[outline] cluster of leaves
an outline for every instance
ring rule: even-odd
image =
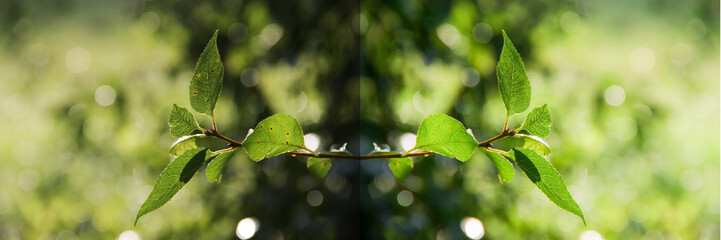
[[[222,171],[229,159],[240,149],[244,149],[250,158],[257,161],[291,151],[298,150],[305,150],[312,154],[317,154],[305,147],[302,129],[298,121],[288,115],[282,114],[277,114],[261,121],[241,144],[220,134],[217,129],[214,116],[214,110],[221,91],[224,68],[220,59],[216,40],[218,32],[216,31],[199,58],[189,89],[189,96],[192,109],[211,118],[213,126],[209,129],[201,128],[192,113],[187,109],[174,104],[168,120],[171,135],[178,138],[171,147],[170,153],[174,158],[162,172],[148,198],[142,205],[136,217],[135,224],[141,216],[158,209],[166,203],[184,186],[203,165],[207,163],[206,176],[209,182],[220,182],[222,175]],[[228,148],[213,151],[213,138],[221,139],[228,142]],[[325,171],[330,167],[329,163]]]
[[[142,216],[157,209],[169,201],[192,177],[206,163],[206,174],[208,182],[220,182],[224,165],[241,147],[253,161],[258,161],[289,152],[291,156],[310,156],[307,166],[314,177],[322,179],[331,168],[332,158],[388,159],[388,164],[394,176],[403,182],[414,166],[411,157],[438,154],[464,162],[470,159],[476,148],[486,154],[496,167],[501,182],[512,182],[514,175],[514,164],[518,166],[539,189],[556,205],[580,217],[585,224],[583,213],[568,191],[559,173],[545,157],[550,156],[550,148],[542,138],[549,136],[552,120],[546,104],[530,111],[520,127],[513,129],[507,128],[509,118],[528,109],[531,95],[530,85],[521,57],[504,31],[504,44],[497,68],[498,85],[507,113],[502,132],[493,138],[480,142],[457,120],[445,114],[434,114],[423,120],[417,132],[416,145],[405,154],[377,149],[368,155],[360,156],[349,155],[344,149],[319,154],[305,146],[303,131],[297,120],[286,114],[277,114],[260,121],[243,142],[237,142],[222,135],[217,130],[213,113],[222,86],[223,68],[216,44],[217,30],[200,56],[189,90],[191,106],[196,112],[209,116],[213,125],[211,129],[201,129],[190,110],[174,105],[168,121],[172,135],[179,139],[171,146],[170,154],[175,157],[161,174],[149,196],[137,214],[136,221]],[[492,142],[507,137],[523,139],[523,145],[507,151],[493,148]],[[220,139],[228,143],[228,148],[213,151],[210,142],[213,138]]]
[[[520,56],[507,34],[503,31],[504,43],[497,69],[497,76],[499,88],[507,113],[503,129],[500,134],[486,141],[479,142],[466,129],[461,122],[444,114],[434,114],[423,120],[417,132],[416,146],[402,155],[406,156],[416,150],[425,150],[464,162],[470,159],[476,149],[480,149],[496,166],[501,182],[512,182],[514,175],[514,162],[542,192],[553,202],[560,207],[580,217],[585,225],[585,218],[580,208],[568,191],[559,173],[545,157],[550,156],[550,148],[543,139],[549,135],[552,122],[551,116],[546,105],[535,108],[527,115],[521,126],[515,129],[508,129],[508,121],[511,116],[524,112],[529,107],[531,96],[530,83],[527,76]],[[492,142],[506,137],[521,138],[524,142],[522,146],[514,148],[508,151],[492,148]],[[403,160],[391,160],[391,168],[396,177],[403,179],[412,166],[397,164]]]

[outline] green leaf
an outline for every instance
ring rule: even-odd
[[[524,142],[522,147],[531,150],[540,155],[545,157],[551,154],[551,152],[550,148],[546,142],[541,138],[537,136],[521,134],[515,134],[514,137],[519,138],[523,138]]]
[[[332,164],[331,159],[327,158],[318,158],[312,157],[307,161],[307,166],[311,173],[315,178],[319,180],[324,178],[331,167]]]
[[[267,158],[273,157],[286,152],[295,150],[304,149],[308,150],[304,144],[304,140],[303,131],[298,121],[289,115],[285,114],[276,114],[261,121],[243,143],[244,148],[252,160],[257,161]]]
[[[490,151],[481,147],[482,150],[488,157],[493,163],[497,169],[500,183],[504,182],[508,183],[513,181],[514,175],[514,169],[512,163],[499,153]]]
[[[203,134],[197,134],[191,135],[184,136],[176,140],[171,146],[169,153],[174,157],[176,157],[184,153],[189,150],[199,148],[206,148],[210,149],[212,145],[212,139]]]
[[[235,153],[238,149],[234,149],[226,152],[219,153],[208,165],[206,169],[206,177],[209,183],[221,182],[222,172],[228,161]]]
[[[558,206],[582,218],[585,226],[586,224],[584,216],[580,208],[568,191],[563,181],[559,172],[545,159],[531,150],[522,148],[514,148],[514,154],[516,162],[534,184],[553,202]]]
[[[138,219],[142,216],[155,210],[162,206],[170,200],[193,176],[198,169],[205,163],[206,149],[194,149],[186,152],[170,162],[160,175],[153,189],[147,199],[142,205],[136,216],[135,224],[137,224]]]
[[[406,179],[413,167],[413,162],[410,158],[404,157],[406,158],[390,158],[389,161],[389,166],[393,174],[398,180],[403,181]]]
[[[170,127],[170,131],[172,136],[178,138],[189,134],[195,130],[202,130],[199,126],[191,112],[185,108],[179,106],[174,104],[168,120],[168,123]]]
[[[552,123],[552,119],[545,103],[543,106],[533,109],[526,117],[522,125],[518,130],[525,130],[534,135],[544,138],[548,136],[550,132],[550,127]]]
[[[530,83],[526,75],[523,63],[519,54],[504,30],[502,32],[504,39],[504,44],[497,67],[497,77],[500,92],[507,111],[507,116],[509,117],[515,114],[523,112],[527,109],[530,103],[531,92]]]
[[[216,31],[201,54],[196,66],[195,72],[192,78],[189,89],[190,102],[193,109],[198,112],[213,117],[213,112],[221,90],[223,78],[224,70],[218,50],[216,40],[218,32],[216,29]]]
[[[416,145],[412,150],[418,149],[430,151],[437,153],[450,158],[456,158],[461,161],[467,161],[472,155],[478,144],[474,138],[466,130],[461,122],[445,114],[433,114],[422,121],[417,133]]]
[[[394,176],[400,181],[404,181],[407,177],[413,167],[413,160],[407,157],[403,157],[401,158],[386,158],[389,160],[388,164]],[[396,156],[400,153],[392,152],[388,150],[376,150],[369,153],[369,155],[391,155]],[[377,149],[380,148],[374,142]]]

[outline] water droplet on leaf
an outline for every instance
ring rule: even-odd
[[[335,144],[331,146],[330,152],[346,152],[347,150],[346,151],[347,142],[342,145]]]
[[[374,146],[374,151],[379,152],[390,152],[390,146],[387,144],[382,144],[378,145],[378,144],[374,142],[373,144]]]

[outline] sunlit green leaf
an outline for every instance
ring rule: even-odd
[[[318,158],[312,157],[307,161],[307,166],[312,175],[317,179],[322,179],[324,178],[331,167],[332,164],[331,159],[327,158]]]
[[[170,131],[172,136],[178,138],[189,134],[195,130],[200,130],[200,128],[191,112],[185,108],[179,106],[174,104],[168,120],[168,123],[170,127]]]
[[[524,69],[524,65],[519,54],[504,30],[502,32],[504,39],[504,44],[497,67],[497,77],[500,92],[507,111],[507,116],[511,116],[515,114],[520,113],[526,110],[530,104],[531,92],[530,83]]]
[[[237,151],[237,148],[229,151],[219,153],[208,165],[206,169],[206,177],[208,181],[212,183],[221,181],[222,171],[226,165],[228,161]]]
[[[534,135],[544,138],[548,136],[550,132],[550,127],[552,123],[552,119],[545,103],[543,106],[533,109],[527,116],[519,130],[525,130]]]
[[[216,29],[216,31],[201,54],[196,66],[195,72],[192,78],[189,89],[189,93],[191,105],[194,110],[212,117],[214,109],[220,93],[222,85],[224,70],[218,50],[216,40],[218,32]]]
[[[398,180],[403,181],[406,179],[413,167],[413,160],[407,157],[403,157],[401,158],[386,158],[389,160],[388,164],[393,174]],[[375,142],[374,144],[378,150],[369,153],[368,155],[374,155],[378,156],[385,155],[394,156],[398,156],[400,153],[390,151],[390,147],[388,150],[380,150],[380,148]]]
[[[433,114],[422,121],[417,133],[416,145],[413,149],[420,149],[434,152],[450,158],[456,158],[461,161],[466,161],[471,157],[478,144],[474,138],[466,130],[462,123],[455,119],[445,114]]]
[[[584,225],[586,224],[584,216],[580,208],[568,191],[563,181],[559,172],[545,159],[531,150],[522,148],[514,148],[513,153],[514,151],[515,160],[518,165],[526,174],[529,178],[548,198],[558,206],[582,218]]]
[[[305,149],[303,131],[298,121],[289,115],[285,114],[277,114],[263,120],[256,126],[254,130],[246,139],[242,144],[250,157],[255,161],[259,161],[265,158],[270,158],[289,151]]]
[[[543,139],[537,136],[521,134],[517,134],[513,136],[517,138],[521,138],[525,141],[524,142],[522,147],[531,150],[544,157],[550,155],[551,153],[550,147],[548,145]]]
[[[184,153],[189,150],[197,148],[211,148],[212,144],[212,139],[204,134],[196,134],[194,135],[190,135],[184,136],[178,139],[172,144],[169,152],[172,156],[176,157]]]
[[[162,206],[170,200],[193,176],[198,169],[205,163],[206,149],[193,149],[184,153],[169,163],[167,167],[162,172],[146,201],[142,205],[136,216],[135,224],[137,224],[138,219],[142,216],[155,210]]]
[[[413,163],[412,159],[405,157],[407,158],[390,158],[389,161],[389,166],[391,170],[394,175],[398,180],[403,181],[406,179],[413,167]]]
[[[501,182],[512,182],[514,177],[514,169],[512,163],[499,153],[493,152],[483,148],[481,148],[482,150],[494,164],[498,172],[499,180]]]

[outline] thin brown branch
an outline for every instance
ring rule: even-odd
[[[241,147],[242,145],[242,143],[238,142],[223,135],[218,132],[214,129],[211,129],[207,131],[204,133],[208,136],[216,137],[216,138],[220,139],[229,143],[229,146],[234,147]]]
[[[497,135],[492,138],[479,143],[478,146],[480,147],[487,148],[491,146],[492,146],[492,142],[502,139],[506,137],[512,136],[516,134],[515,130],[511,130],[507,129],[501,133],[498,135]]]
[[[295,157],[314,157],[323,158],[346,159],[362,160],[375,159],[401,158],[406,157],[414,157],[421,156],[428,157],[426,156],[436,155],[436,153],[429,151],[418,151],[405,154],[397,153],[361,155],[326,153],[319,153],[295,151],[291,151],[284,154]],[[229,143],[229,147],[242,147],[242,143],[229,138],[221,134],[216,129],[204,130],[204,133],[208,136],[214,137]],[[493,142],[506,137],[512,136],[516,134],[515,130],[506,129],[498,135],[492,138],[479,143],[477,147],[490,148]]]
[[[409,153],[404,156],[402,154],[398,153],[379,154],[365,155],[338,154],[330,153],[318,153],[317,156],[312,153],[307,152],[292,151],[284,154],[294,157],[302,156],[303,157],[312,157],[325,158],[344,159],[364,160],[373,159],[379,159],[398,158],[407,157],[426,156],[435,155],[437,154],[429,151],[422,151]]]

